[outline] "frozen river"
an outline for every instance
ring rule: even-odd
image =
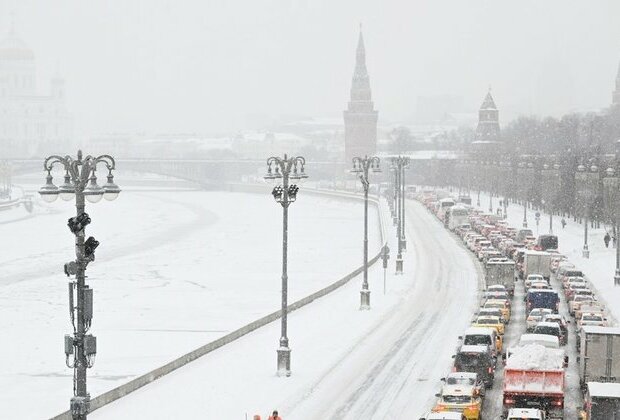
[[[96,251],[96,261],[87,268],[88,282],[94,289],[95,305],[92,332],[98,339],[97,363],[88,373],[89,392],[94,396],[104,392],[279,308],[280,290],[282,211],[270,195],[191,191],[175,192],[155,192],[126,190],[117,201],[86,205],[92,220],[86,231],[102,243]],[[0,327],[5,345],[0,348],[0,359],[4,361],[0,376],[0,418],[41,419],[67,410],[72,387],[72,370],[65,367],[62,336],[71,332],[66,279],[62,265],[74,258],[73,237],[65,223],[75,212],[71,203],[57,202],[49,206],[37,201],[34,216],[0,224],[0,302]],[[289,226],[289,301],[294,301],[336,280],[362,263],[362,203],[304,195],[303,186],[298,201],[291,206]],[[381,244],[376,212],[370,207],[370,254],[375,253]]]

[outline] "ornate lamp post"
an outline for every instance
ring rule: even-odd
[[[356,157],[353,158],[353,169],[350,171],[358,175],[362,184],[364,191],[364,232],[363,251],[364,265],[362,289],[360,293],[360,310],[370,310],[370,293],[368,285],[368,192],[370,183],[369,182],[369,171],[376,172],[380,172],[380,159],[375,156],[371,157],[365,156],[364,158]]]
[[[617,172],[611,167],[606,170],[606,176],[603,180],[604,194],[604,201],[612,220],[615,225],[616,245],[616,266],[614,278],[614,286],[620,286],[620,246],[618,246],[618,229],[620,225],[620,179]]]
[[[528,184],[526,162],[519,162],[518,165],[517,173],[519,176],[521,183],[521,192],[523,204],[523,225],[522,223],[523,228],[528,228],[527,219],[527,210],[528,188]]]
[[[588,237],[588,226],[590,214],[590,203],[595,197],[599,178],[598,167],[593,164],[588,168],[580,163],[575,174],[575,180],[578,192],[582,199],[584,210],[584,244],[582,254],[583,258],[589,258]]]
[[[74,331],[73,336],[65,335],[65,353],[67,366],[74,369],[73,383],[74,394],[70,402],[70,410],[74,420],[85,420],[90,408],[90,396],[87,390],[86,369],[93,366],[96,353],[96,337],[87,333],[91,326],[93,311],[93,291],[85,282],[86,277],[85,273],[87,265],[95,259],[94,252],[99,244],[92,236],[85,240],[85,227],[92,221],[85,211],[85,199],[94,204],[104,198],[111,201],[117,198],[121,190],[114,182],[112,172],[115,168],[115,161],[110,155],[102,155],[98,157],[89,156],[83,157],[82,152],[78,150],[77,159],[53,155],[44,160],[44,169],[47,173],[46,182],[39,192],[44,201],[51,203],[59,197],[66,202],[75,199],[77,214],[68,220],[68,227],[75,236],[75,244],[76,260],[65,264],[64,271],[67,276],[75,276],[75,282],[69,282],[69,294],[70,316]],[[52,169],[60,165],[65,171],[64,182],[59,188],[53,184]],[[103,164],[108,171],[107,182],[102,187],[97,184],[96,170],[98,164]],[[77,303],[74,307],[74,295]]]
[[[396,274],[402,274],[403,270],[403,263],[402,254],[406,246],[405,233],[404,235],[405,225],[405,181],[404,183],[405,170],[409,163],[409,157],[399,156],[391,158],[392,168],[397,174],[398,183],[399,209],[399,218],[397,226],[398,246],[398,252],[396,260]]]
[[[288,233],[288,208],[291,203],[295,202],[299,188],[296,184],[289,184],[289,179],[303,181],[307,176],[305,173],[305,159],[301,156],[289,158],[285,153],[284,158],[274,157],[267,158],[267,173],[264,178],[268,181],[275,181],[282,178],[282,184],[274,187],[272,191],[272,195],[277,203],[281,204],[283,211],[282,268],[281,311],[281,335],[277,352],[277,376],[291,376],[290,361],[290,355],[291,351],[287,334],[287,300],[288,286],[287,263]]]

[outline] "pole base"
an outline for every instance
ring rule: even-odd
[[[589,254],[590,256],[589,249],[587,247],[583,247],[585,248],[582,251],[582,257],[585,258],[589,259]]]
[[[523,228],[527,228],[528,227],[527,222],[528,221],[524,221],[523,224]]]
[[[402,256],[398,255],[396,259],[396,270],[395,274],[400,275],[398,274],[402,275],[403,273],[403,260]]]
[[[406,252],[407,246],[406,247],[407,242],[406,239],[403,238],[401,241],[401,250],[402,252]]]
[[[614,277],[614,285],[616,286],[620,286],[620,272],[616,271],[616,273]]]
[[[370,304],[370,291],[368,290],[361,290],[360,293],[360,310],[369,310],[371,309]]]
[[[291,349],[287,347],[281,347],[277,349],[277,376],[281,377],[285,376],[287,377],[291,376],[290,359]]]

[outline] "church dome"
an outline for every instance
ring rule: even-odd
[[[19,38],[18,38],[14,32],[9,32],[5,38],[0,43],[0,60],[34,60],[34,52]]]

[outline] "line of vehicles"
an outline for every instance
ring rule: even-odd
[[[620,328],[610,326],[603,303],[599,301],[583,272],[558,251],[558,238],[552,235],[534,236],[531,230],[511,227],[500,216],[473,209],[467,202],[434,192],[424,191],[415,196],[443,222],[445,227],[457,234],[485,267],[485,288],[480,308],[470,327],[462,335],[454,358],[453,371],[442,379],[441,392],[436,395],[437,403],[423,419],[481,420],[486,391],[493,386],[499,362],[503,365],[502,393],[503,407],[501,418],[511,420],[539,420],[564,419],[565,371],[569,362],[578,364],[579,376],[584,399],[578,413],[571,412],[565,417],[592,420],[620,419]],[[526,332],[509,348],[504,348],[503,338],[511,319],[516,282],[523,283],[525,306]],[[576,328],[577,360],[570,361],[565,350],[569,334],[567,314],[572,315]],[[561,295],[567,301],[568,314],[560,313]]]

